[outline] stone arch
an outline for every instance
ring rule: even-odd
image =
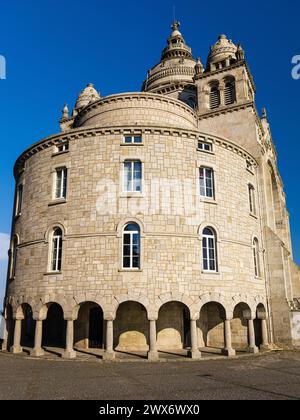
[[[168,294],[164,295],[158,312],[157,329],[157,348],[162,351],[165,350],[181,350],[190,346],[190,327],[191,311],[190,309],[192,301],[187,297],[178,293],[178,298],[176,298],[176,293],[173,293],[171,300]]]
[[[72,301],[69,305],[70,309],[70,319],[76,320],[77,319],[80,306],[86,302],[93,302],[103,309],[104,319],[111,319],[113,320],[115,316],[113,306],[112,299],[109,299],[100,294],[96,292],[87,292],[85,293],[80,293],[75,295]]]
[[[200,317],[197,323],[197,327],[198,341],[201,347],[207,347],[212,348],[219,349],[223,350],[225,346],[224,337],[224,321],[228,316],[228,312],[226,312],[226,307],[221,303],[221,299],[218,299],[218,301],[213,300],[209,300],[201,305],[200,312]]]
[[[14,330],[13,309],[11,303],[7,303],[4,310],[5,325],[4,338],[4,344],[5,348],[2,349],[7,350],[8,350],[12,347],[13,343]]]
[[[16,314],[16,319],[21,320],[21,347],[29,347],[33,348],[34,346],[35,328],[35,322],[33,318],[33,311],[31,305],[27,303],[23,302],[17,309]]]
[[[51,240],[51,236],[53,232],[56,228],[60,228],[62,231],[63,236],[63,240],[64,240],[66,235],[67,235],[67,231],[65,226],[63,223],[59,222],[53,222],[55,223],[51,223],[51,224],[46,231],[44,235],[44,239],[46,243],[49,243]]]
[[[66,322],[64,318],[64,309],[59,303],[55,302],[48,302],[43,305],[41,311],[42,311],[43,327],[43,336],[42,341],[43,345],[53,347],[58,347],[65,348],[66,326]]]
[[[74,310],[76,311],[74,326],[74,341],[76,348],[83,349],[97,348],[99,349],[104,347],[105,326],[104,322],[103,309],[97,302],[91,301],[83,301],[78,304]]]
[[[136,224],[138,225],[140,229],[141,236],[142,238],[145,234],[145,226],[144,222],[139,219],[135,217],[126,217],[121,220],[116,227],[117,237],[121,238],[123,233],[123,230],[126,225],[131,222]]]
[[[147,310],[145,306],[140,302],[132,300],[125,300],[119,303],[116,313],[116,318],[114,324],[114,346],[117,351],[149,351],[149,324]]]
[[[148,319],[153,319],[153,312],[155,315],[155,311],[149,300],[146,296],[139,294],[132,293],[128,293],[126,294],[114,296],[111,307],[112,308],[111,312],[115,315],[114,316],[115,319],[118,308],[122,303],[131,301],[136,302],[140,304],[144,307],[145,307],[147,313]]]
[[[240,350],[245,350],[249,346],[248,327],[248,319],[252,316],[252,311],[250,306],[246,302],[240,301],[235,306],[233,312],[233,318],[231,322],[232,342],[233,348]]]
[[[233,310],[233,301],[224,294],[215,292],[208,292],[199,296],[199,297],[193,306],[193,312],[197,311],[199,313],[204,305],[211,302],[215,302],[219,304],[224,307],[226,317],[229,319],[232,318]]]

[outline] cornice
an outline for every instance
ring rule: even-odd
[[[252,155],[240,146],[227,139],[196,130],[185,129],[162,126],[141,126],[124,125],[120,126],[98,127],[88,127],[76,129],[56,134],[41,140],[23,152],[23,153],[17,160],[15,164],[14,171],[15,178],[17,178],[22,170],[27,159],[41,151],[64,142],[79,140],[83,138],[108,135],[128,135],[133,134],[166,135],[203,140],[208,140],[218,146],[231,151],[248,160],[255,166],[257,166],[257,162]]]
[[[110,103],[115,103],[136,100],[143,101],[147,101],[152,100],[177,106],[178,107],[191,115],[195,118],[197,118],[196,113],[187,105],[182,101],[158,94],[145,92],[134,92],[132,93],[125,93],[108,96],[100,99],[86,106],[78,115],[75,120],[75,126],[77,120],[91,111],[99,108]]]

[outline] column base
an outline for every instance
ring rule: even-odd
[[[195,350],[189,350],[187,354],[188,354],[188,357],[194,360],[198,360],[201,359],[202,355],[201,357],[201,352],[197,349]]]
[[[21,346],[12,346],[10,350],[11,353],[15,354],[19,354],[23,352],[23,350]]]
[[[229,357],[233,357],[236,356],[236,351],[232,348],[228,348],[230,349],[222,349],[222,354]]]
[[[272,349],[272,346],[269,344],[264,344],[266,345],[261,345],[259,349],[261,350],[259,351],[268,351]]]
[[[62,354],[62,356],[61,357],[65,359],[72,359],[76,358],[76,351],[72,350],[65,350]]]
[[[8,345],[7,341],[3,341],[0,346],[0,350],[3,351],[7,351],[8,349]]]
[[[41,348],[35,348],[30,351],[30,356],[36,357],[40,357],[44,355],[44,350]]]
[[[110,351],[110,352],[105,351],[105,352],[103,356],[103,360],[110,361],[116,360],[115,359],[115,353],[114,351]]]
[[[259,350],[257,346],[250,346],[247,348],[247,352],[250,353],[255,354],[259,353]]]
[[[151,361],[158,361],[159,359],[159,355],[157,351],[149,351],[147,355],[148,360]]]

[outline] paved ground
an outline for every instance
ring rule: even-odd
[[[59,359],[45,360],[31,359],[25,356],[15,356],[5,353],[0,353],[0,370],[1,374],[0,389],[0,399],[93,399],[100,400],[119,399],[123,400],[138,399],[160,400],[169,399],[175,400],[188,399],[194,400],[213,399],[300,399],[300,352],[275,352],[257,356],[249,356],[233,359],[206,360],[199,362],[178,362],[171,361],[164,363],[135,362],[111,363],[96,361],[64,361]]]

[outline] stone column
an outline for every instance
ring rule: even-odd
[[[113,347],[113,319],[112,321],[111,319],[106,321],[106,350],[103,357],[104,360],[114,360],[115,358],[115,353]]]
[[[268,319],[264,318],[262,319],[261,319],[262,337],[262,344],[260,347],[260,349],[264,351],[269,350],[270,350],[270,346],[268,338],[267,320]]]
[[[0,350],[5,351],[8,349],[8,332],[9,326],[10,324],[8,320],[5,320],[4,336],[3,339],[0,349]]]
[[[236,354],[235,350],[232,348],[232,344],[231,325],[231,318],[230,320],[229,318],[224,321],[224,335],[225,347],[222,351],[223,354],[227,356],[235,356]]]
[[[74,338],[74,321],[72,320],[67,320],[66,337],[66,348],[62,355],[62,357],[68,359],[72,359],[76,358],[76,353],[73,348]]]
[[[248,319],[248,327],[249,343],[248,352],[253,353],[258,353],[259,351],[259,350],[255,343],[255,337],[254,320],[252,316]]]
[[[156,321],[157,320],[153,319],[149,321],[150,325],[149,345],[148,360],[152,361],[156,361],[159,359],[158,352],[156,346],[157,338],[156,325]]]
[[[191,343],[191,349],[188,353],[188,356],[193,359],[196,360],[201,358],[201,353],[199,350],[198,346],[197,327],[197,321],[193,319],[191,319],[190,321],[190,325]]]
[[[35,331],[35,337],[34,348],[31,350],[30,355],[32,356],[39,357],[44,355],[44,352],[42,348],[42,337],[43,325],[43,321],[41,320],[36,320]]]
[[[23,351],[21,345],[20,346],[21,340],[21,324],[22,320],[20,319],[15,319],[14,338],[13,347],[12,345],[11,352],[15,354],[20,353]]]

